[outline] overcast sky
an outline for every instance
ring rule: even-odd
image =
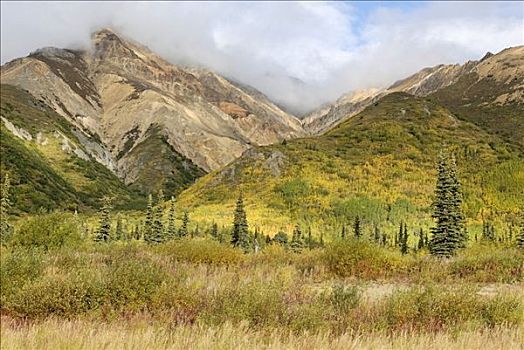
[[[496,52],[506,47],[524,44],[524,2],[441,2],[435,3],[417,2],[263,2],[252,3],[232,2],[142,2],[1,2],[1,59],[3,63],[45,46],[89,48],[89,33],[101,27],[110,27],[142,43],[174,63],[202,65],[232,78],[256,87],[274,100],[298,112],[308,111],[322,103],[336,99],[342,94],[355,89],[385,86],[424,67],[444,63],[462,63],[467,60],[481,58],[487,51]]]

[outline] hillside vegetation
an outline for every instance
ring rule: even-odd
[[[101,198],[106,195],[115,196],[117,206],[130,208],[140,206],[145,202],[141,194],[126,187],[123,182],[104,166],[93,159],[77,137],[82,134],[63,118],[26,92],[9,85],[1,85],[1,114],[2,118],[0,148],[2,179],[4,174],[9,173],[13,186],[12,201],[17,212],[33,212],[43,209],[48,210],[62,208],[73,210],[77,208],[81,209],[98,208]],[[18,136],[12,133],[13,128],[17,130]],[[92,142],[96,142],[96,136],[91,136]]]
[[[273,232],[283,228],[289,232],[296,222],[315,228],[337,232],[345,224],[350,224],[357,215],[361,217],[368,233],[376,225],[389,230],[396,229],[402,219],[412,228],[427,227],[430,223],[429,215],[435,183],[435,170],[439,152],[445,148],[455,152],[464,194],[464,208],[470,229],[478,232],[482,220],[497,219],[503,232],[516,222],[516,213],[524,204],[524,161],[517,147],[471,123],[457,118],[454,114],[430,98],[415,97],[405,93],[393,93],[385,97],[355,116],[320,137],[298,139],[267,147],[258,147],[248,151],[239,159],[223,169],[205,176],[180,196],[177,206],[190,209],[195,220],[224,223],[231,221],[230,213],[239,191],[243,192],[246,199],[248,218],[252,225],[261,227],[264,231]]]

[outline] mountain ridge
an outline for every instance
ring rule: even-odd
[[[92,156],[111,170],[126,182],[142,181],[139,187],[147,189],[147,183],[138,176],[128,176],[128,169],[133,166],[126,155],[142,142],[147,142],[146,132],[152,124],[159,126],[166,141],[176,153],[188,159],[204,172],[216,169],[232,161],[253,145],[266,145],[305,134],[298,119],[283,111],[256,89],[235,83],[208,70],[186,68],[171,64],[142,45],[131,40],[125,39],[107,28],[92,33],[92,50],[83,51],[52,48],[40,49],[23,58],[16,59],[2,66],[2,82],[23,88],[68,120],[87,136],[99,139],[100,152],[91,152]],[[168,169],[160,169],[160,174],[168,174]]]

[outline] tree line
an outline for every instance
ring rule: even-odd
[[[463,199],[461,187],[457,172],[456,160],[454,154],[444,151],[439,155],[434,200],[431,213],[436,225],[430,229],[431,236],[421,228],[417,231],[410,232],[406,223],[401,221],[397,232],[392,237],[381,230],[377,224],[373,226],[371,240],[380,245],[398,248],[402,254],[427,248],[432,255],[442,257],[451,257],[460,249],[465,247],[469,236],[465,224],[465,218],[462,208]],[[181,238],[198,236],[202,235],[197,225],[195,230],[189,231],[189,214],[186,209],[183,213],[181,226],[177,227],[175,220],[175,201],[173,197],[166,201],[163,192],[159,191],[155,203],[152,194],[148,196],[145,218],[141,225],[135,225],[131,231],[123,228],[122,217],[118,214],[114,233],[112,227],[112,198],[105,197],[99,212],[99,222],[93,238],[98,242],[107,242],[113,240],[142,240],[149,244],[158,244]],[[321,231],[318,240],[314,238],[310,227],[304,235],[301,225],[296,224],[290,240],[285,232],[279,231],[272,237],[256,228],[250,231],[242,193],[240,193],[235,205],[233,222],[230,229],[219,230],[217,223],[213,223],[209,230],[202,232],[223,243],[227,243],[246,252],[256,252],[268,244],[280,244],[295,252],[324,246],[324,237]],[[11,187],[9,176],[6,172],[0,190],[0,240],[3,245],[15,231],[9,220],[11,205],[10,195]],[[357,240],[364,238],[363,221],[357,214],[350,229],[343,225],[340,236],[343,240],[352,237]],[[489,241],[496,241],[495,229],[491,221],[484,221],[481,239]],[[522,211],[521,226],[516,236],[516,245],[524,249],[524,211]],[[513,241],[513,230],[508,238],[504,237],[504,241]],[[411,247],[407,244],[411,236],[414,243]],[[167,206],[167,220],[163,214]],[[475,240],[479,239],[475,234]]]

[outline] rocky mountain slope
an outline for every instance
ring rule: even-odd
[[[218,168],[232,161],[253,145],[264,145],[304,135],[300,121],[280,109],[256,90],[231,81],[210,71],[182,67],[169,63],[138,43],[123,38],[110,30],[105,29],[92,34],[92,50],[82,51],[51,48],[41,49],[24,58],[17,59],[4,65],[1,72],[1,82],[22,88],[63,117],[78,130],[80,140],[89,156],[106,166],[127,184],[147,192],[163,188],[173,195],[204,173]]]
[[[508,112],[514,111],[521,112],[524,108],[524,45],[506,49],[494,55],[488,52],[480,61],[469,61],[464,64],[440,65],[424,69],[403,80],[398,81],[386,89],[375,89],[353,92],[343,96],[334,103],[311,113],[304,120],[304,128],[314,134],[319,134],[328,130],[342,121],[355,115],[380,98],[392,92],[406,92],[418,96],[436,95],[440,102],[454,112],[468,119],[499,130],[501,124],[506,126],[511,123],[500,123],[500,118],[505,119]],[[522,134],[511,137],[515,141],[522,142]],[[517,122],[524,118],[512,117],[511,122]],[[479,104],[472,109],[471,102]],[[505,130],[507,134],[513,135],[511,130]],[[492,123],[487,123],[486,119],[491,119]]]
[[[50,108],[25,91],[10,85],[1,85],[0,160],[0,171],[2,175],[9,173],[13,185],[12,196],[14,207],[17,211],[31,212],[61,208],[82,210],[99,206],[101,197],[108,195],[114,197],[116,206],[122,208],[135,208],[145,204],[144,195],[127,187],[114,173],[92,158],[90,154],[96,154],[98,142],[87,138],[80,130]]]

